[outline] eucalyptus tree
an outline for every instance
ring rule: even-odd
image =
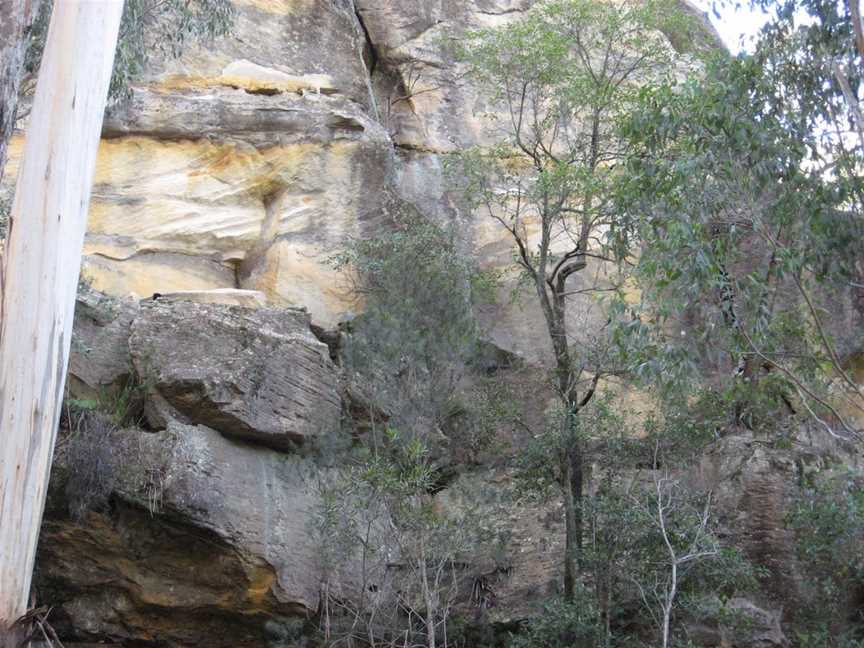
[[[33,128],[27,137],[10,218],[8,243],[0,272],[0,430],[0,521],[0,645],[16,645],[29,600],[29,592],[68,362],[73,314],[89,198],[104,110],[112,78],[116,87],[128,79],[130,61],[139,62],[149,54],[144,44],[160,29],[171,36],[165,41],[179,47],[186,36],[201,32],[201,25],[230,16],[228,0],[202,0],[201,4],[186,2],[98,2],[94,0],[71,0],[56,4],[42,3],[40,16],[33,20],[34,3],[7,2],[0,6],[12,10],[0,18],[0,33],[12,40],[0,49],[0,84],[4,103],[0,112],[0,157],[4,154],[15,118],[21,76],[23,41],[32,35],[45,43],[33,104]],[[117,67],[113,67],[121,25],[125,25]]]
[[[461,156],[459,167],[468,204],[494,220],[512,243],[515,262],[541,309],[546,330],[538,330],[537,346],[551,345],[554,362],[554,382],[562,414],[548,436],[566,513],[565,592],[572,601],[583,535],[584,449],[579,429],[579,412],[592,400],[602,377],[613,370],[602,325],[592,329],[586,316],[594,293],[616,289],[621,280],[619,263],[626,251],[610,247],[606,234],[619,218],[610,191],[625,144],[615,133],[615,124],[637,99],[640,86],[669,74],[678,56],[662,33],[687,33],[696,28],[674,2],[663,0],[632,1],[548,0],[507,25],[468,33],[457,50],[492,111],[490,133],[494,146],[470,150]]]
[[[854,378],[854,364],[864,351],[861,325],[864,321],[864,191],[861,180],[864,143],[859,102],[862,68],[851,11],[845,3],[817,0],[783,2],[763,31],[752,55],[717,59],[704,74],[645,92],[622,133],[633,144],[618,202],[643,240],[636,276],[644,302],[626,328],[646,379],[655,380],[687,375],[685,383],[696,384],[707,370],[729,397],[735,426],[760,427],[795,413],[813,417],[828,432],[842,439],[860,437],[860,421],[864,419],[864,393]]]
[[[74,305],[92,179],[123,3],[102,3],[91,0],[70,1],[59,5],[52,18],[45,59],[34,99],[34,119],[41,126],[27,139],[18,180],[7,253],[0,278],[0,479],[0,646],[19,646],[20,620],[28,609],[30,587],[69,356]]]

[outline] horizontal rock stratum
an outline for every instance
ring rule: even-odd
[[[476,93],[449,52],[448,40],[471,28],[504,24],[528,11],[534,0],[448,0],[439,3],[410,0],[235,0],[236,18],[231,33],[206,44],[190,45],[179,59],[157,60],[132,84],[130,97],[117,101],[106,114],[85,245],[84,276],[99,290],[115,296],[143,297],[182,290],[249,289],[261,291],[272,306],[306,307],[317,324],[329,327],[359,307],[350,294],[350,282],[333,269],[332,258],[349,239],[375,236],[382,226],[380,213],[388,195],[410,203],[432,219],[459,221],[465,245],[485,268],[510,266],[512,253],[504,232],[489,219],[462,212],[443,169],[449,154],[468,146],[490,144],[491,108]],[[480,315],[494,343],[531,359],[548,352],[531,335],[540,323],[538,312],[508,303],[509,286],[504,286],[500,305],[484,307]],[[13,142],[0,200],[11,193],[23,137],[20,132]]]
[[[312,437],[323,436],[338,430],[341,407],[337,375],[326,346],[312,335],[307,314],[303,311],[256,309],[181,301],[167,303],[157,299],[145,303],[132,323],[129,347],[139,380],[169,408],[161,413],[161,419],[177,418],[207,426],[227,436],[285,449],[300,445]]]

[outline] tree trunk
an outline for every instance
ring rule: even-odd
[[[434,592],[432,592],[428,576],[428,558],[425,545],[425,541],[421,538],[420,545],[421,552],[420,555],[419,568],[421,576],[421,584],[424,601],[425,611],[425,626],[427,638],[426,648],[436,648],[436,642],[435,619],[437,611],[434,599]]]
[[[662,648],[668,648],[670,639],[671,615],[675,598],[677,594],[677,571],[678,563],[672,551],[672,557],[671,572],[669,590],[666,594],[662,607],[663,614],[662,623]]]
[[[91,186],[123,4],[122,0],[65,0],[55,4],[31,115],[31,123],[21,164],[10,223],[7,253],[0,277],[0,435],[0,626],[9,626],[26,611],[68,361],[74,307]]]
[[[567,447],[563,455],[562,486],[564,498],[565,520],[565,538],[564,579],[565,600],[572,603],[575,599],[576,576],[582,567],[583,541],[583,472],[581,446],[577,437],[575,413],[568,413],[566,422],[567,430],[565,430]]]
[[[859,54],[864,56],[864,23],[862,23],[862,17],[860,4],[860,0],[849,0],[850,11],[852,19],[853,27],[856,39],[856,44]]]
[[[24,59],[29,43],[29,32],[39,8],[40,0],[0,0],[0,180],[2,180],[6,161],[8,144],[13,132],[16,116],[19,92],[24,70]]]
[[[571,486],[572,476],[572,467],[566,455],[562,459],[562,491],[564,499],[565,525],[564,579],[564,600],[570,603],[575,602],[575,587],[577,571],[576,548],[577,531],[576,516],[576,507]]]

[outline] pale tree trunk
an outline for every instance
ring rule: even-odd
[[[674,603],[677,593],[677,584],[678,579],[677,574],[678,563],[674,559],[674,553],[671,565],[671,570],[669,590],[666,594],[666,597],[662,605],[662,648],[668,648],[670,640],[671,616]]]
[[[75,299],[90,192],[123,4],[122,0],[63,0],[55,5],[41,67],[10,222],[7,252],[0,277],[3,298],[0,307],[0,626],[9,626],[26,611],[38,538],[67,367]]]
[[[29,42],[30,29],[39,8],[40,0],[0,0],[0,180],[2,180],[6,161],[8,144],[14,128],[20,87],[24,71],[24,60]]]

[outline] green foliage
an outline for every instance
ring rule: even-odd
[[[352,324],[352,332],[346,339],[344,361],[358,392],[386,414],[391,426],[404,434],[420,435],[428,441],[444,423],[449,402],[476,348],[477,330],[472,308],[472,267],[459,247],[454,228],[436,225],[412,209],[402,206],[392,212],[392,230],[373,239],[355,241],[335,259],[337,266],[357,273],[357,294],[362,299],[363,313]]]
[[[824,627],[813,630],[799,630],[795,632],[796,644],[796,648],[860,648],[864,647],[864,640],[858,639],[845,633],[838,635],[827,628]]]
[[[466,501],[456,510],[444,511],[433,494],[440,488],[448,419],[452,418],[456,390],[477,350],[477,331],[472,308],[474,296],[473,268],[461,251],[454,228],[433,223],[405,204],[394,204],[385,213],[392,229],[372,239],[354,241],[333,262],[352,276],[364,312],[351,323],[342,358],[352,391],[370,411],[370,425],[360,444],[339,460],[342,467],[328,478],[322,475],[322,503],[316,522],[329,583],[340,583],[339,574],[352,570],[350,583],[359,585],[352,593],[335,591],[326,597],[321,630],[325,640],[391,641],[396,637],[421,646],[429,634],[443,635],[452,606],[466,575],[464,567],[481,535],[480,518]]]
[[[325,590],[325,608],[321,622],[323,639],[330,641],[390,642],[407,640],[413,645],[424,645],[430,624],[438,637],[443,635],[453,606],[470,575],[466,567],[484,539],[483,518],[473,507],[443,508],[430,493],[437,475],[428,450],[419,437],[408,438],[389,427],[376,448],[359,449],[352,457],[346,457],[347,466],[333,474],[320,476],[320,502],[313,518],[314,532],[320,543],[320,554],[328,589],[331,584],[342,589]]]
[[[714,402],[715,393],[707,390],[698,400],[668,398],[657,417],[648,416],[640,430],[613,407],[611,398],[593,400],[579,416],[576,431],[584,447],[589,449],[586,459],[593,466],[592,495],[580,504],[586,531],[581,558],[583,574],[590,575],[588,593],[594,596],[595,617],[589,625],[597,635],[584,646],[624,646],[638,638],[625,628],[624,616],[630,609],[629,624],[639,626],[635,618],[660,626],[659,604],[668,585],[671,566],[670,545],[679,559],[692,555],[678,566],[678,596],[674,603],[675,614],[718,619],[727,600],[749,591],[756,591],[761,573],[738,552],[720,542],[717,535],[718,523],[711,512],[711,497],[671,476],[674,466],[689,464],[714,438],[722,405]],[[534,438],[517,458],[516,489],[523,497],[544,499],[565,485],[559,462],[550,461],[549,456],[561,456],[568,445],[560,424],[553,423],[546,434]],[[523,645],[548,645],[533,635]],[[642,612],[638,615],[631,614],[635,603]],[[729,627],[731,618],[723,621]]]
[[[861,552],[861,539],[864,535],[864,481],[861,476],[851,472],[817,477],[804,486],[802,495],[789,515],[788,524],[795,531],[798,557],[811,589],[809,608],[806,613],[810,633],[830,632],[837,635],[851,627],[864,634],[864,618],[855,597],[860,597],[864,591],[864,557]],[[832,646],[841,644],[825,643]]]
[[[521,17],[501,27],[470,31],[453,47],[487,102],[482,108],[494,146],[466,150],[449,163],[466,208],[484,211],[512,238],[514,265],[521,273],[522,287],[529,287],[537,297],[555,355],[557,386],[564,410],[578,410],[577,386],[586,383],[585,370],[598,374],[610,370],[605,327],[570,327],[575,316],[589,320],[598,294],[621,289],[629,245],[611,197],[624,143],[614,128],[638,99],[641,85],[657,82],[671,74],[676,55],[661,32],[685,26],[689,19],[674,2],[665,0],[610,2],[587,0],[548,0],[538,3]],[[610,271],[585,279],[585,288],[570,291],[567,279],[588,267],[588,261]],[[609,239],[610,227],[619,235]]]
[[[118,427],[133,425],[139,422],[147,386],[136,377],[129,377],[121,385],[112,387],[100,387],[92,398],[78,399],[66,399],[65,405],[75,411],[98,414]]]
[[[480,463],[483,458],[489,459],[494,457],[504,449],[496,440],[500,432],[512,427],[520,415],[520,406],[511,388],[495,376],[479,380],[477,384],[454,397],[449,404],[445,432],[451,444],[451,452],[472,463]]]
[[[794,408],[790,403],[795,399],[824,419],[829,411],[827,392],[852,388],[841,367],[841,350],[859,347],[862,339],[832,327],[828,313],[861,277],[861,142],[857,140],[853,121],[857,100],[847,102],[835,66],[846,69],[847,82],[858,88],[857,65],[849,18],[837,2],[783,2],[777,17],[766,29],[753,56],[719,57],[689,79],[642,90],[636,109],[620,125],[620,134],[629,143],[630,153],[616,188],[622,218],[614,224],[612,236],[626,242],[636,234],[642,242],[635,277],[643,299],[641,305],[620,304],[618,338],[638,375],[647,381],[670,385],[698,384],[699,374],[711,369],[739,383],[722,389],[738,391],[733,400],[739,421],[752,428]],[[810,26],[793,27],[796,5],[812,11],[814,19]]]
[[[508,644],[508,648],[569,648],[576,646],[588,648],[599,645],[602,634],[597,607],[591,593],[580,587],[575,600],[571,603],[556,599],[545,604],[541,613],[526,624],[520,633],[513,635]]]
[[[581,508],[586,530],[581,570],[589,579],[601,630],[592,646],[643,645],[637,636],[660,626],[661,610],[659,604],[667,590],[671,566],[670,545],[677,559],[685,559],[677,567],[677,592],[673,616],[718,620],[731,629],[735,621],[724,611],[727,600],[758,589],[762,573],[733,548],[722,543],[718,536],[719,524],[712,511],[712,496],[675,477],[676,466],[689,465],[714,438],[723,416],[723,403],[716,403],[716,393],[708,389],[695,399],[666,397],[659,411],[636,424],[616,409],[610,397],[592,401],[579,418],[578,433],[589,452],[586,458],[593,467],[591,498],[585,498]],[[567,445],[559,438],[550,435],[518,458],[517,487],[524,496],[545,497],[561,484],[562,474],[547,458]]]
[[[582,108],[607,105],[614,111],[620,110],[625,98],[636,90],[634,84],[624,84],[620,87],[598,83],[597,73],[619,74],[585,58],[586,53],[605,53],[609,65],[624,53],[641,53],[647,57],[644,61],[633,60],[640,73],[654,72],[667,75],[674,54],[664,46],[658,32],[687,26],[689,18],[680,12],[675,3],[662,0],[642,2],[605,3],[588,0],[547,0],[538,4],[527,16],[504,27],[469,32],[456,48],[457,55],[470,64],[474,76],[490,94],[490,99],[507,101],[524,81],[542,89],[559,106],[548,117],[569,119],[580,115]]]
[[[554,495],[558,488],[565,488],[562,461],[575,436],[580,444],[592,448],[589,458],[601,461],[613,461],[615,468],[628,465],[628,459],[632,457],[634,444],[629,435],[632,431],[625,424],[622,415],[614,408],[611,396],[590,402],[571,425],[564,425],[566,413],[557,408],[549,412],[543,432],[532,436],[516,458],[515,480],[517,494],[529,500],[545,500]]]
[[[129,95],[131,81],[143,72],[147,64],[153,57],[178,58],[191,43],[206,42],[228,33],[232,27],[234,10],[230,0],[125,0],[109,94],[110,98],[116,99]],[[32,38],[25,63],[28,71],[34,73],[38,70],[48,30],[54,0],[43,0],[33,27]]]
[[[606,200],[611,174],[611,164],[621,152],[613,127],[637,97],[640,85],[665,77],[671,71],[675,53],[663,41],[660,29],[686,28],[690,19],[679,11],[675,3],[664,0],[612,3],[589,0],[548,0],[537,5],[521,19],[502,27],[471,31],[455,45],[456,56],[467,64],[473,80],[489,101],[484,115],[495,123],[490,134],[498,141],[493,147],[471,149],[460,156],[456,168],[468,207],[484,207],[504,218],[505,225],[520,226],[521,213],[515,199],[528,211],[534,205],[543,205],[545,220],[579,221],[588,218],[610,219]],[[534,254],[533,263],[539,261],[539,251]]]

